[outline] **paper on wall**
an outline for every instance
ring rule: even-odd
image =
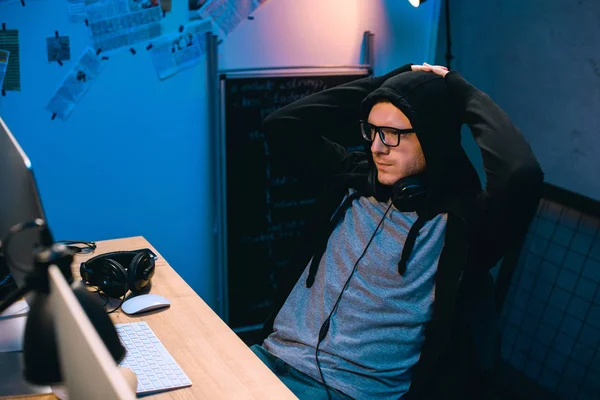
[[[163,12],[170,12],[172,9],[172,0],[160,0],[160,5]]]
[[[162,13],[158,0],[86,0],[87,5],[86,9],[94,48],[105,52],[132,46],[141,42],[146,42],[158,37],[162,34],[162,27],[160,23],[162,17]]]
[[[0,30],[0,49],[10,52],[10,59],[5,72],[2,89],[8,91],[20,91],[20,56],[19,43],[18,30],[14,29],[9,29],[7,30]]]
[[[203,19],[200,14],[200,10],[203,5],[208,1],[206,0],[188,0],[188,15],[190,20]]]
[[[55,36],[46,38],[47,50],[47,57],[49,62],[60,61],[65,61],[70,60],[70,40],[69,36]]]
[[[103,68],[103,62],[95,53],[92,49],[88,48],[84,52],[76,64],[63,81],[46,107],[46,109],[59,118],[64,120],[68,117],[86,92],[96,79]]]
[[[71,22],[79,23],[77,22],[83,22],[87,19],[86,2],[85,0],[67,0],[67,3],[70,23]]]
[[[256,9],[268,0],[210,0],[204,4],[199,11],[200,17],[206,19],[210,18],[220,28],[224,35],[227,35],[244,20],[253,13]]]
[[[188,25],[181,33],[173,34],[162,37],[154,43],[151,52],[153,63],[160,79],[164,79],[177,73],[198,63],[205,52],[206,42],[205,33],[211,30],[212,24],[207,20]]]
[[[8,63],[10,52],[5,50],[0,50],[0,88],[2,88],[8,65]]]

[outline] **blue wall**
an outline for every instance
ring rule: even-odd
[[[461,72],[466,78],[486,92],[507,112],[529,141],[543,168],[548,182],[600,201],[600,182],[597,178],[597,172],[600,168],[600,137],[597,130],[600,125],[600,58],[598,51],[600,36],[600,2],[593,0],[566,1],[562,0],[496,1],[455,0],[450,2],[452,49],[454,57],[452,68]],[[445,42],[445,17],[441,14],[436,60],[444,64]]]

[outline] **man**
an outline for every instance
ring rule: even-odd
[[[523,238],[540,198],[543,173],[528,144],[503,111],[488,96],[465,81],[457,72],[438,66],[408,64],[382,77],[361,79],[303,98],[267,117],[263,126],[273,157],[280,157],[309,192],[320,193],[316,215],[297,247],[271,316],[265,323],[263,343],[251,348],[299,398],[456,399],[482,399],[483,385],[498,356],[492,285],[489,271],[509,249]],[[486,187],[483,191],[477,175],[461,146],[460,126],[468,124],[481,151],[486,175]],[[325,139],[333,130],[363,135],[367,144],[364,152],[347,153],[343,147]]]

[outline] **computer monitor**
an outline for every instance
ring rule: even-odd
[[[52,265],[48,271],[50,283],[50,300],[54,317],[54,324],[62,374],[68,393],[69,398],[78,399],[100,400],[109,399],[136,399],[136,393],[137,379],[132,371],[118,367],[68,284],[58,267]]]
[[[40,218],[47,222],[35,181],[31,162],[17,141],[8,128],[4,120],[0,116],[0,241],[9,230],[17,224]],[[20,287],[24,286],[26,275],[33,269],[33,250],[39,243],[39,231],[35,229],[28,229],[17,234],[10,240],[10,254],[14,264],[8,266],[16,283]],[[29,304],[30,297],[26,296]]]
[[[60,269],[53,265],[48,270],[50,293],[50,308],[37,309],[36,316],[48,310],[52,316],[60,367],[70,398],[103,399],[135,399],[136,378],[132,371],[119,368],[110,353]],[[43,209],[30,161],[5,123],[0,117],[0,235],[4,236],[15,225],[40,218],[47,222]],[[40,232],[36,229],[29,229],[14,235],[11,239],[9,248],[12,262],[7,264],[18,286],[24,287],[26,276],[33,270],[34,250],[40,243]],[[34,309],[36,304],[33,300],[36,292],[32,291],[28,302]],[[36,321],[42,324],[45,322],[43,318]],[[34,318],[31,312],[27,318]],[[111,323],[107,316],[103,314],[107,319],[107,323]],[[48,367],[54,365],[48,361]]]

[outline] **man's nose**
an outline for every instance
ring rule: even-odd
[[[380,137],[379,134],[376,134],[371,146],[371,152],[374,153],[385,153],[388,151],[388,147],[382,142]]]

